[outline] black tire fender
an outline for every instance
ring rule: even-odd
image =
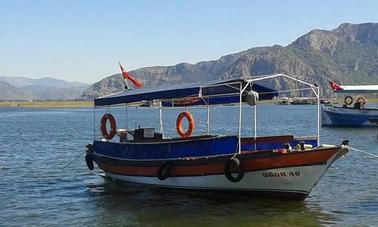
[[[226,178],[232,182],[237,182],[241,180],[244,176],[244,164],[242,161],[235,157],[231,157],[233,158],[227,160],[225,164],[224,175],[225,173]],[[237,173],[237,175],[236,177],[232,175],[233,173]]]
[[[86,164],[89,170],[93,170],[94,168],[93,160],[92,155],[91,155],[87,153],[85,156],[85,158]]]
[[[168,161],[165,161],[160,167],[158,171],[158,176],[159,180],[164,180],[168,178],[170,176],[172,168],[172,163]]]

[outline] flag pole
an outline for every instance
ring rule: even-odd
[[[123,76],[122,65],[121,67],[120,61],[118,62],[121,69],[122,77],[124,78],[125,84],[125,88],[126,90],[130,90],[130,87],[129,87],[127,79]]]

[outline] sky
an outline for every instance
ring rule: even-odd
[[[333,29],[346,22],[353,23],[378,22],[378,1],[358,0],[353,1],[341,0],[244,0],[225,1],[221,0],[178,0],[174,1],[162,0],[55,0],[0,0],[0,76],[20,76],[33,78],[52,77],[72,81],[92,83],[110,75],[120,73],[117,63],[121,62],[127,70],[133,70],[141,67],[161,65],[174,65],[182,62],[195,63],[200,61],[215,60],[222,56],[259,46],[288,45],[297,38],[313,29]]]

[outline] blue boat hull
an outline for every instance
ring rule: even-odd
[[[336,126],[359,127],[371,127],[378,126],[378,124],[370,121],[373,119],[378,119],[378,109],[360,109],[350,108],[331,106],[322,106],[322,125],[327,126]]]

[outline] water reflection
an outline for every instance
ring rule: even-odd
[[[172,226],[188,226],[203,225],[226,226],[244,225],[246,226],[258,224],[263,226],[286,225],[300,225],[311,226],[328,223],[333,223],[336,218],[330,213],[323,212],[320,207],[315,204],[302,201],[288,201],[263,197],[253,197],[225,194],[201,193],[176,190],[167,190],[142,186],[138,185],[118,182],[114,182],[105,178],[101,184],[89,186],[91,195],[94,199],[97,209],[97,222],[100,226],[105,225],[123,225]]]
[[[183,193],[145,188],[105,181],[99,176],[90,174],[82,157],[63,170],[61,168],[84,150],[84,145],[90,143],[93,137],[93,125],[98,131],[98,122],[93,122],[93,109],[22,109],[0,108],[0,129],[4,132],[0,138],[0,170],[2,177],[0,184],[0,226],[114,226],[137,225],[147,226],[198,225],[240,226],[261,225],[294,225],[309,226],[335,224],[339,226],[354,225],[374,226],[378,221],[376,213],[378,209],[378,166],[376,160],[363,154],[351,151],[343,158],[334,163],[304,202],[293,202],[268,199],[231,196],[214,196],[207,194]],[[290,133],[297,135],[316,133],[307,129],[316,121],[312,114],[315,106],[283,106],[263,105],[258,110],[259,116],[258,135]],[[349,138],[351,146],[378,155],[377,128],[336,128],[322,127],[322,143],[333,144]],[[233,134],[238,120],[228,117],[237,115],[237,110],[226,107],[212,110],[211,134]],[[164,111],[167,132],[168,136],[176,136],[175,125],[178,109],[171,112]],[[142,113],[130,110],[129,127],[137,127],[132,118],[156,119],[156,112]],[[205,116],[198,111],[193,111],[196,116],[196,134],[205,130]],[[247,134],[251,134],[252,121],[248,118],[243,124]],[[252,116],[250,110],[246,109],[244,116]],[[158,123],[147,121],[145,123],[155,127]],[[118,114],[125,114],[124,109]]]

